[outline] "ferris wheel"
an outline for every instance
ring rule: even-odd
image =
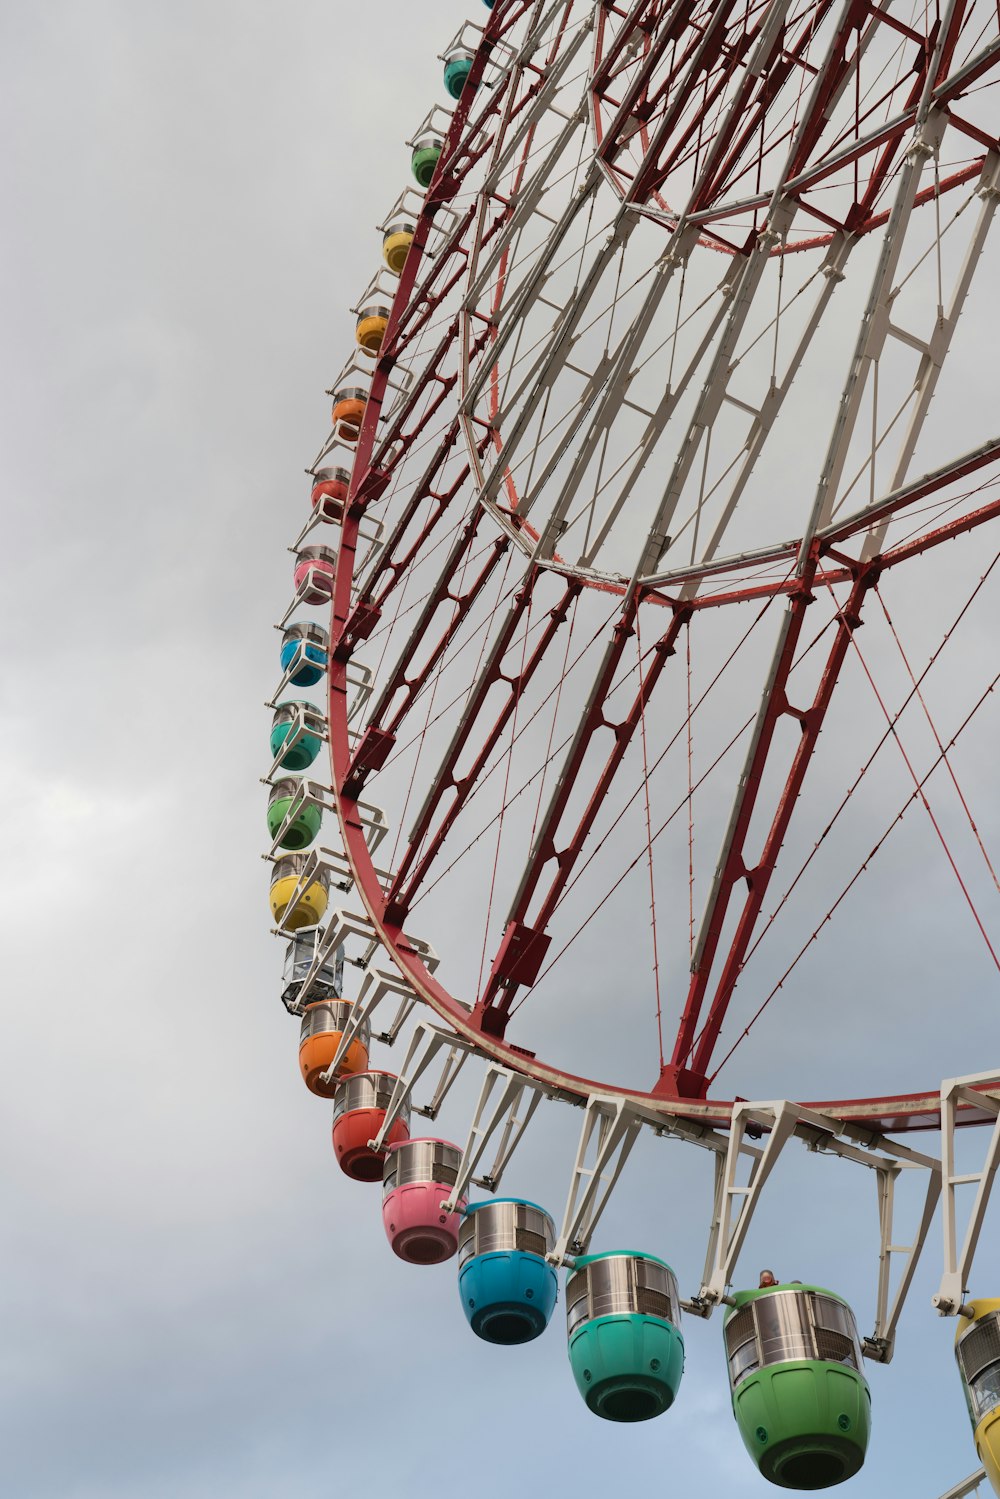
[[[984,362],[997,296],[984,259],[1000,195],[1000,32],[995,4],[821,0],[497,0],[484,27],[467,21],[441,56],[448,106],[434,105],[409,139],[411,178],[380,224],[382,264],[355,304],[356,348],[330,389],[333,427],[315,462],[283,633],[268,782],[272,913],[289,946],[283,1001],[302,1021],[300,1064],[309,1089],[334,1101],[334,1150],[347,1175],[383,1182],[386,1231],[397,1255],[421,1264],[458,1254],[463,1307],[474,1332],[492,1342],[530,1341],[547,1327],[565,1267],[570,1364],[589,1408],[612,1421],[659,1416],[677,1397],[683,1365],[682,1310],[705,1317],[722,1305],[734,1414],[762,1475],[783,1487],[822,1488],[857,1473],[865,1457],[870,1398],[862,1361],[891,1359],[896,1324],[940,1197],[945,1253],[938,1311],[959,1318],[957,1353],[982,1463],[1000,1493],[1000,1301],[967,1300],[969,1273],[1000,1152],[1000,1125],[985,1150],[966,1230],[959,1222],[954,1130],[1000,1118],[1000,1073],[958,1050],[948,1081],[909,1072],[906,1055],[825,1097],[829,1074],[801,1039],[834,994],[844,1025],[879,1025],[863,982],[845,983],[844,943],[899,943],[904,915],[870,873],[918,822],[953,902],[947,926],[997,993],[1000,880],[965,777],[964,748],[996,734],[994,612],[1000,560],[1000,437]],[[774,1282],[733,1290],[751,1215],[788,1142],[875,1169],[881,1225],[873,1332],[862,1336],[843,1298],[818,1286]],[[637,1137],[651,1129],[708,1151],[716,1190],[702,1282],[683,1302],[673,1270],[656,1255],[590,1250],[595,1229]],[[584,1108],[563,1221],[523,1198],[469,1199],[474,1182],[494,1194],[543,1096]],[[465,1145],[412,1135],[415,1088],[431,1089],[419,1112],[435,1120],[467,1065],[486,1070]],[[927,1182],[913,1244],[896,1251],[892,1187],[901,1171]],[[406,1045],[397,1072],[372,1067],[372,1038]],[[910,1142],[910,1132],[939,1129],[940,1160]]]

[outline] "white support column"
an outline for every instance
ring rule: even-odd
[[[492,1063],[486,1074],[463,1154],[458,1176],[444,1210],[455,1211],[457,1203],[465,1195],[470,1181],[494,1191],[513,1152],[523,1135],[542,1096],[542,1090],[528,1079]],[[500,1130],[498,1153],[491,1171],[478,1179],[474,1174],[494,1135]],[[501,1084],[496,1101],[490,1109],[491,1096],[497,1084]],[[525,1093],[529,1096],[523,1114],[518,1114]]]
[[[800,1111],[786,1101],[761,1104],[740,1103],[734,1108],[722,1186],[712,1270],[697,1299],[710,1307],[719,1303],[725,1295],[762,1189],[788,1140],[792,1137],[800,1120]],[[737,1181],[743,1146],[743,1133],[747,1123],[756,1123],[770,1129],[767,1142],[759,1156],[752,1162],[747,1183],[741,1186]]]
[[[423,1020],[416,1026],[400,1071],[379,1134],[369,1143],[373,1149],[381,1150],[391,1129],[412,1093],[413,1087],[444,1047],[449,1048],[449,1059],[445,1062],[448,1069],[452,1052],[464,1045],[473,1050],[471,1043],[463,1043],[455,1036],[444,1032]]]
[[[722,1226],[723,1209],[727,1200],[726,1191],[728,1156],[728,1146],[714,1150],[714,1170],[713,1214],[709,1233],[701,1284],[703,1288],[709,1284],[715,1264]],[[683,1303],[684,1309],[702,1317],[709,1317],[716,1303],[705,1301],[700,1293]],[[763,1151],[741,1140],[739,1148],[742,1154],[750,1160],[751,1179],[759,1164]]]
[[[896,1160],[877,1158],[871,1162],[876,1172],[880,1233],[879,1263],[875,1321],[872,1333],[862,1339],[865,1356],[885,1364],[891,1361],[897,1324],[927,1237],[941,1191],[941,1162],[879,1137],[878,1148],[890,1150],[900,1158]],[[909,1244],[894,1244],[895,1204],[895,1184],[902,1171],[923,1168],[928,1172],[927,1190],[913,1241]],[[890,1306],[889,1302],[894,1254],[905,1256],[905,1263]]]
[[[1000,159],[994,151],[986,155],[976,194],[981,201],[979,216],[969,242],[961,269],[956,279],[947,311],[941,309],[924,341],[889,322],[888,334],[916,348],[922,355],[915,381],[917,399],[902,441],[889,487],[890,491],[900,487],[904,482],[956,328],[987,238],[1000,198]],[[881,550],[889,521],[884,521],[867,538],[862,556],[865,561]]]
[[[413,1111],[432,1121],[436,1119],[442,1104],[457,1078],[465,1063],[474,1052],[473,1047],[455,1038],[446,1058],[436,1087],[429,1103],[423,1106],[414,1106]]]
[[[870,371],[878,361],[888,335],[894,282],[925,161],[938,150],[946,122],[944,114],[933,106],[934,83],[939,73],[942,48],[950,33],[957,0],[948,0],[925,71],[922,93],[917,109],[913,133],[907,148],[874,273],[855,351],[837,410],[837,415],[799,555],[799,570],[804,566],[815,532],[831,519],[843,470]]]
[[[941,1162],[876,1133],[785,1101],[762,1103],[742,1103],[734,1109],[728,1147],[723,1162],[717,1162],[714,1211],[703,1286],[689,1306],[706,1317],[726,1295],[761,1192],[787,1141],[796,1135],[811,1152],[830,1153],[876,1172],[880,1227],[874,1332],[862,1340],[866,1356],[883,1363],[891,1361],[896,1326],[930,1227],[941,1188]],[[928,1180],[922,1211],[912,1243],[894,1243],[895,1183],[901,1171],[927,1170]],[[742,1136],[748,1123],[769,1132],[762,1150],[746,1144]],[[905,1262],[890,1304],[893,1256],[905,1256]],[[749,1157],[750,1167],[745,1184],[738,1181],[741,1155]]]
[[[366,972],[357,998],[353,1004],[338,1047],[330,1065],[321,1076],[320,1081],[326,1085],[335,1080],[344,1057],[365,1023],[370,1021],[374,1012],[388,994],[394,994],[400,998],[397,1031],[411,1012],[416,1002],[415,994],[395,973],[369,968]],[[386,1040],[384,1035],[378,1039]]]
[[[567,1262],[567,1258],[585,1253],[593,1232],[641,1129],[643,1121],[624,1100],[594,1094],[588,1099],[561,1232],[552,1253],[547,1257],[552,1264],[558,1265]],[[597,1137],[592,1164],[587,1164]]]
[[[939,1290],[931,1301],[941,1316],[958,1315],[965,1299],[974,1256],[1000,1160],[1000,1098],[973,1089],[975,1084],[993,1083],[1000,1091],[1000,1078],[995,1071],[947,1080],[942,1084],[941,1113],[943,1183],[942,1225],[943,1229],[943,1272]],[[963,1105],[992,1114],[996,1121],[981,1171],[961,1174],[955,1168],[955,1136],[959,1111]],[[976,1191],[960,1254],[958,1248],[957,1188],[975,1184]]]

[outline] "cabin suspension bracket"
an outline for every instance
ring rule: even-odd
[[[946,1080],[941,1089],[943,1271],[940,1286],[931,1302],[941,1316],[962,1315],[973,1260],[989,1203],[994,1180],[1000,1161],[1000,1098],[982,1090],[991,1083],[1000,1094],[1000,1075],[994,1071]],[[957,1170],[955,1157],[956,1135],[960,1112],[964,1108],[991,1114],[996,1120],[981,1170],[963,1174]],[[975,1185],[975,1197],[968,1215],[962,1249],[958,1251],[958,1188]]]
[[[711,1267],[693,1304],[705,1315],[726,1298],[736,1264],[763,1189],[789,1139],[798,1138],[811,1151],[829,1153],[875,1171],[880,1221],[880,1239],[874,1329],[863,1341],[863,1352],[874,1361],[888,1363],[892,1356],[896,1326],[932,1221],[941,1188],[942,1162],[869,1130],[784,1100],[761,1103],[738,1103],[733,1111],[728,1148],[716,1182],[716,1210],[711,1228],[706,1265]],[[895,1182],[902,1171],[920,1170],[927,1172],[927,1187],[915,1236],[910,1244],[894,1243]],[[762,1148],[748,1147],[743,1134],[768,1134]],[[890,1303],[894,1256],[905,1257]],[[751,1161],[744,1182],[739,1179],[745,1157]]]

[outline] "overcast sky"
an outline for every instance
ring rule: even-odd
[[[268,933],[263,816],[269,697],[278,673],[273,621],[284,607],[308,464],[325,432],[327,387],[351,343],[350,306],[377,264],[375,225],[407,179],[406,137],[442,90],[437,55],[479,0],[262,5],[180,0],[168,8],[135,0],[8,0],[0,7],[4,306],[3,379],[5,819],[8,851],[0,881],[7,1042],[0,1056],[3,1162],[0,1488],[13,1499],[300,1499],[358,1491],[426,1496],[461,1487],[488,1499],[611,1492],[748,1497],[769,1491],[744,1454],[730,1411],[719,1320],[687,1327],[688,1361],[679,1406],[658,1422],[622,1428],[589,1416],[568,1375],[561,1307],[538,1345],[498,1350],[476,1342],[462,1319],[451,1265],[420,1271],[395,1261],[383,1239],[378,1190],[341,1179],[329,1148],[328,1107],[303,1090],[295,1062],[297,1027],[278,1002],[281,952]],[[869,1371],[875,1414],[871,1458],[851,1493],[933,1498],[975,1465],[950,1345],[953,1329],[928,1310],[939,1264],[935,1238],[916,1282],[894,1365]],[[798,1154],[755,1225],[745,1263],[832,1285],[871,1323],[876,1217],[870,1174]],[[610,1212],[604,1240],[664,1254],[690,1292],[701,1273],[709,1159],[645,1140]],[[552,1106],[509,1187],[561,1211],[578,1118]],[[846,1035],[834,1042],[865,1080],[872,1059]],[[464,1138],[469,1094],[459,1089],[445,1131]],[[929,987],[913,1003],[944,1021],[948,1001]],[[996,1056],[997,1024],[990,1018],[980,1064]],[[998,823],[996,803],[979,808],[988,830]]]

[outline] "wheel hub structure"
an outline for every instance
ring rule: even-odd
[[[993,288],[978,277],[998,201],[995,8],[847,4],[508,3],[488,22],[412,231],[356,442],[333,587],[328,705],[333,792],[347,866],[371,930],[414,995],[481,1053],[560,1093],[625,1095],[668,1117],[725,1123],[732,1109],[717,1073],[729,1054],[786,1008],[801,939],[823,928],[830,901],[900,808],[861,792],[882,770],[904,810],[948,777],[952,744],[989,686],[989,662],[971,646],[969,692],[946,705],[933,754],[900,764],[897,746],[926,707],[949,628],[981,574],[1000,505],[1000,438],[988,435],[968,330]],[[918,1089],[817,1104],[839,1117],[895,1130],[936,1124],[939,1088]],[[938,587],[938,557],[969,562],[955,591]],[[989,939],[966,881],[965,941]],[[389,832],[375,857],[365,808],[375,803]],[[909,658],[901,626],[917,618],[922,655]],[[816,880],[827,844],[836,853],[833,883]],[[858,643],[858,626],[871,619],[874,657]],[[443,953],[433,973],[417,936]],[[731,1062],[732,1091],[754,1092]]]

